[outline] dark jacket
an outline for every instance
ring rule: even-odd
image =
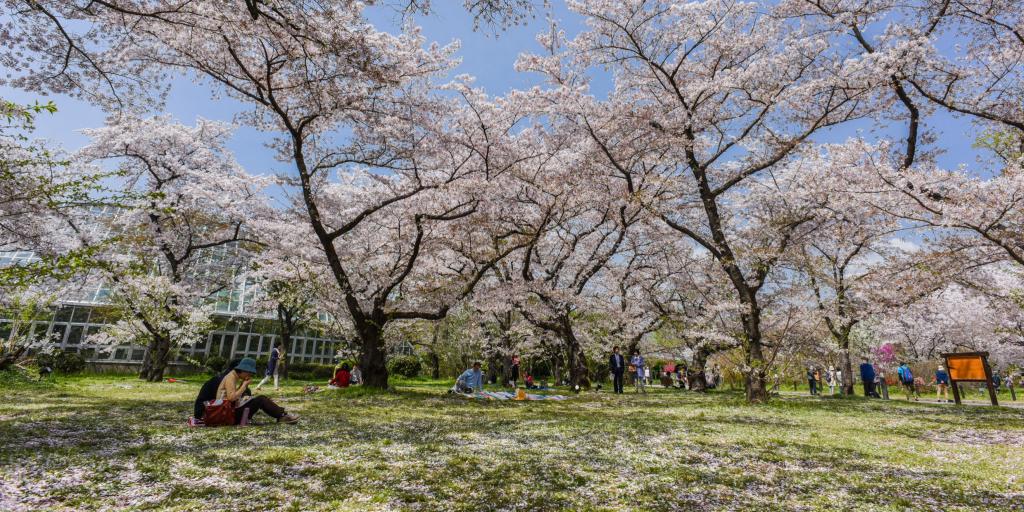
[[[874,368],[870,363],[862,363],[860,366],[860,373],[862,381],[873,382],[876,376]]]
[[[626,362],[622,354],[617,354],[613,353],[610,357],[609,362],[609,367],[611,372],[616,373],[623,373],[625,369]]]

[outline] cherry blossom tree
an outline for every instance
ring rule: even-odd
[[[904,304],[920,294],[920,289],[935,281],[913,270],[924,260],[908,254],[902,249],[917,246],[901,243],[900,237],[913,232],[912,227],[900,222],[899,218],[863,200],[860,194],[861,176],[874,174],[878,166],[885,166],[889,160],[875,148],[856,140],[843,144],[827,146],[801,160],[800,167],[784,177],[792,188],[817,197],[822,205],[814,219],[815,228],[809,236],[800,241],[799,248],[789,258],[794,270],[805,278],[810,295],[838,353],[845,394],[852,394],[854,384],[851,351],[852,334],[858,324],[890,308]],[[802,295],[799,289],[792,289],[796,296]]]
[[[367,385],[386,386],[387,378],[381,332],[389,321],[415,318],[440,319],[455,302],[468,293],[493,261],[508,251],[506,239],[484,234],[487,223],[480,198],[486,187],[467,181],[474,176],[495,177],[517,160],[511,129],[518,123],[516,115],[463,90],[464,109],[431,94],[433,78],[450,67],[452,47],[427,46],[414,27],[393,35],[378,30],[365,21],[361,2],[314,3],[295,0],[268,5],[261,2],[226,4],[212,1],[153,4],[149,10],[129,9],[119,3],[68,6],[63,19],[84,16],[100,34],[116,34],[117,45],[108,42],[110,54],[133,66],[133,77],[181,72],[211,86],[215,95],[226,95],[247,107],[237,120],[272,134],[279,159],[293,166],[290,182],[313,245],[335,281],[338,295],[362,344],[362,364]],[[46,13],[30,18],[44,24]],[[51,22],[44,31],[60,31]]]
[[[37,114],[57,112],[54,103],[26,105],[19,105],[0,99],[0,230],[0,251],[7,252],[19,251],[32,253],[32,260],[0,268],[0,302],[6,301],[10,292],[42,281],[63,280],[86,271],[93,262],[94,249],[80,245],[76,234],[85,228],[82,216],[89,209],[120,205],[126,195],[105,184],[104,180],[115,178],[115,172],[72,165],[67,154],[47,141],[30,139]]]
[[[592,138],[605,155],[607,164],[628,180],[656,178],[662,184],[657,193],[638,191],[637,195],[655,215],[682,236],[708,251],[722,265],[746,311],[742,314],[748,398],[755,401],[767,399],[759,295],[780,254],[785,251],[804,218],[781,215],[750,231],[745,212],[749,184],[792,159],[815,132],[864,114],[859,98],[871,89],[854,76],[856,67],[830,50],[829,37],[805,28],[802,23],[771,15],[771,7],[722,1],[679,3],[639,0],[623,2],[572,2],[571,7],[586,18],[589,30],[567,43],[556,27],[541,39],[549,54],[522,57],[519,68],[544,73],[551,83],[549,114],[569,119]],[[587,95],[589,70],[600,65],[614,73],[615,87],[604,102]]]
[[[984,294],[954,284],[928,296],[904,309],[898,310],[880,319],[873,329],[879,338],[898,344],[906,358],[917,361],[941,359],[941,353],[984,351],[989,353],[992,364],[1000,366],[1017,362],[1024,356],[1024,347],[1021,343],[1020,332],[1013,327],[1020,324],[1021,316],[1019,308],[1005,309]]]
[[[245,225],[254,215],[252,206],[262,204],[259,194],[265,182],[244,172],[224,146],[233,131],[229,125],[200,119],[193,128],[176,123],[168,115],[144,119],[126,118],[117,123],[84,132],[93,140],[74,156],[82,165],[114,161],[125,180],[125,188],[136,192],[139,199],[108,219],[93,220],[117,234],[117,251],[107,251],[101,266],[102,274],[113,286],[113,302],[123,309],[124,318],[107,328],[99,337],[122,342],[144,339],[148,344],[140,377],[154,382],[161,379],[175,347],[196,342],[208,324],[211,296],[231,283],[235,270],[246,257],[247,245],[257,243]],[[93,243],[91,232],[82,237],[86,244]]]

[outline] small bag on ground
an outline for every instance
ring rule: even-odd
[[[235,405],[233,401],[218,399],[218,400],[205,402],[204,416],[203,421],[206,426],[226,426],[235,424]]]

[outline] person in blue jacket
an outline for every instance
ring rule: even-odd
[[[939,365],[935,373],[934,382],[936,386],[936,395],[937,399],[946,401],[947,402],[951,402],[948,398],[948,388],[950,381],[948,373],[943,365]]]
[[[906,362],[902,362],[896,371],[901,384],[906,394],[908,402],[910,401],[912,396],[916,402],[919,398],[919,394],[916,388],[914,377],[912,371]]]
[[[472,368],[468,369],[462,374],[458,378],[455,384],[455,391],[461,393],[470,394],[475,392],[479,392],[483,390],[483,377],[480,362],[474,362]]]
[[[865,359],[863,363],[860,366],[860,374],[864,389],[865,396],[879,398],[879,396],[875,389],[874,381],[876,376],[874,368],[869,359]]]

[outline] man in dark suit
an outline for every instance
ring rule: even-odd
[[[623,393],[623,387],[625,367],[625,362],[624,358],[620,353],[618,346],[614,346],[612,355],[610,356],[609,363],[609,368],[613,376],[613,381],[614,393],[621,394]]]

